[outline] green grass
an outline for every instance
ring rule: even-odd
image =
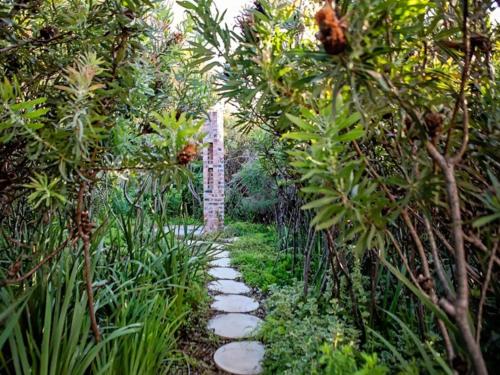
[[[246,283],[259,289],[264,292],[268,291],[270,286],[274,284],[281,286],[288,285],[294,281],[294,276],[291,271],[291,266],[292,262],[291,255],[279,251],[277,247],[277,235],[273,227],[264,225],[239,222],[235,222],[228,225],[225,230],[225,237],[239,237],[239,240],[228,246],[232,257],[232,262],[242,273]]]
[[[174,217],[170,217],[168,220],[168,224],[171,225],[197,225],[202,226],[203,224],[203,220],[199,218],[197,218],[190,216],[178,216]]]
[[[276,241],[276,232],[274,226],[254,223],[245,222],[237,221],[228,221],[225,223],[225,227],[223,235],[225,237],[238,237],[250,235],[255,234],[266,234],[268,239],[274,242]]]

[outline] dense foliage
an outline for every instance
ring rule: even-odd
[[[10,374],[168,374],[179,369],[183,357],[175,350],[179,332],[189,314],[205,301],[203,271],[210,249],[176,237],[169,225],[186,213],[196,223],[201,217],[201,170],[196,153],[205,112],[216,100],[213,89],[231,104],[231,129],[227,150],[227,216],[262,223],[267,226],[232,224],[226,234],[243,237],[231,246],[234,261],[250,284],[267,294],[266,321],[261,335],[267,345],[266,372],[294,374],[493,373],[500,348],[499,229],[500,211],[498,99],[498,28],[489,19],[495,1],[389,0],[260,0],[240,15],[236,28],[227,27],[213,0],[179,1],[190,14],[180,30],[173,30],[171,9],[158,0],[5,0],[0,5],[0,372]]]
[[[183,189],[190,177],[188,164],[197,155],[180,156],[185,148],[198,142],[205,112],[213,102],[210,79],[188,65],[190,53],[183,47],[186,38],[191,38],[188,22],[183,30],[174,30],[170,9],[160,2],[147,0],[119,1],[8,1],[0,3],[0,373],[10,374],[82,374],[95,373],[118,374],[148,374],[169,373],[174,361],[183,360],[176,352],[177,333],[189,311],[204,299],[202,268],[205,264],[208,248],[188,246],[188,238],[179,241],[168,228],[169,218],[181,214],[170,209],[169,195],[174,186]]]
[[[301,256],[305,298],[319,268],[323,276],[316,279],[321,291],[340,298],[342,282],[347,282],[352,314],[364,345],[372,331],[384,338],[394,315],[426,344],[438,338],[438,350],[446,356],[448,367],[462,373],[470,369],[485,375],[498,359],[498,256],[499,184],[497,84],[498,58],[492,53],[497,34],[488,15],[493,2],[401,1],[352,1],[330,2],[313,18],[322,5],[311,1],[259,1],[240,18],[238,31],[224,26],[211,0],[182,3],[196,19],[195,28],[206,40],[192,45],[198,61],[218,56],[219,91],[238,108],[235,114],[244,130],[256,127],[268,131],[281,146],[261,156],[268,161],[270,175],[278,170],[280,194],[294,205],[279,204],[276,217],[286,249]],[[360,289],[354,288],[356,263],[366,276]],[[302,208],[313,213],[312,218],[295,210],[302,200],[307,202]],[[321,44],[313,37],[319,26]],[[364,305],[362,290],[370,291]]]
[[[232,115],[226,123],[225,164],[226,189],[225,196],[225,211],[228,217],[233,219],[265,223],[272,222],[274,215],[274,208],[277,202],[276,196],[277,186],[277,181],[267,172],[265,162],[261,157],[263,151],[272,148],[269,135],[264,132],[258,130],[247,133],[241,132],[235,125]]]

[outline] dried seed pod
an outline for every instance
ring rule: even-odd
[[[19,272],[20,271],[22,266],[22,261],[20,260],[15,261],[17,262],[12,263],[9,267],[7,272],[7,276],[10,278],[16,277],[16,276]]]
[[[423,276],[422,274],[419,274],[417,280],[421,288],[427,293],[428,293],[433,289],[434,283],[433,285],[433,281],[431,278]]]
[[[326,0],[324,5],[315,15],[316,22],[319,27],[319,31],[315,36],[321,41],[326,52],[331,55],[336,55],[344,51],[347,46],[347,39],[345,33],[347,26],[345,20],[339,18],[332,4],[332,0]]]
[[[435,140],[441,133],[442,131],[443,118],[442,115],[436,112],[429,112],[425,114],[424,119],[427,131],[431,139]]]
[[[190,143],[189,143],[181,150],[177,156],[177,160],[180,165],[184,165],[184,166],[195,160],[198,154],[198,149],[196,144]]]

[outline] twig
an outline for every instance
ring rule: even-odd
[[[476,342],[479,346],[480,341],[480,337],[482,326],[482,315],[487,293],[491,279],[495,256],[498,248],[499,241],[497,240],[491,254],[488,264],[487,272],[485,278],[485,279],[481,293],[480,301],[478,311],[477,320]]]
[[[67,32],[62,34],[58,35],[46,40],[42,38],[31,39],[23,41],[17,44],[5,47],[0,49],[0,53],[5,53],[10,51],[14,49],[20,48],[26,45],[33,44],[40,46],[47,45],[56,40],[60,39],[65,36],[71,34],[71,32]]]
[[[72,241],[76,237],[71,235],[67,239],[60,244],[56,249],[47,256],[34,267],[29,271],[23,275],[17,278],[13,279],[5,279],[0,282],[0,286],[9,285],[19,283],[29,278],[35,273],[44,265],[57,255],[67,246],[68,242]]]
[[[474,233],[470,233],[466,234],[464,232],[464,239],[475,246],[480,250],[485,253],[488,253],[488,249],[481,240],[481,239],[477,237]],[[493,260],[496,264],[500,266],[500,260],[494,253],[493,258]]]
[[[427,233],[429,237],[429,241],[431,249],[435,264],[436,272],[445,292],[447,298],[451,300],[454,296],[451,290],[446,277],[445,278],[445,273],[440,260],[436,243],[435,239],[429,219],[424,215],[424,223]]]
[[[90,245],[90,223],[87,222],[88,218],[88,214],[83,212],[83,201],[86,188],[86,182],[81,182],[78,194],[76,213],[76,221],[79,237],[83,240],[84,263],[84,277],[86,284],[87,297],[88,306],[92,329],[96,342],[99,342],[101,338],[95,314],[94,303],[94,296],[92,287],[91,272]]]
[[[468,119],[467,106],[463,92],[460,98],[464,112],[463,129],[463,143],[457,153],[452,157],[447,157],[446,148],[443,156],[430,141],[425,142],[427,150],[431,157],[439,166],[442,171],[445,181],[451,218],[451,224],[454,247],[456,269],[457,291],[455,300],[451,303],[441,299],[443,308],[454,318],[471,359],[476,375],[484,375],[488,373],[481,350],[474,337],[473,330],[469,321],[469,291],[467,269],[468,262],[466,258],[460,204],[460,198],[455,173],[455,166],[460,162],[467,148],[468,136]],[[465,49],[465,58],[461,86],[465,87],[465,83],[468,78],[468,73],[470,61],[470,41],[468,29],[468,0],[463,0],[463,37]],[[448,133],[450,137],[452,127]],[[449,146],[449,136],[447,143]]]

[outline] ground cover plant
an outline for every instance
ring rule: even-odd
[[[265,314],[264,325],[260,334],[261,338],[266,345],[266,354],[264,364],[265,373],[302,374],[310,373],[319,374],[331,374],[398,373],[403,374],[426,373],[452,373],[436,349],[436,337],[424,344],[398,317],[388,311],[391,317],[383,336],[375,331],[369,331],[362,346],[361,340],[363,333],[356,325],[356,320],[352,313],[352,304],[348,290],[351,286],[344,275],[338,275],[341,291],[336,296],[315,288],[304,297],[304,283],[301,279],[301,272],[292,272],[291,254],[287,257],[280,256],[280,247],[274,231],[268,226],[249,223],[237,222],[227,224],[224,235],[230,237],[237,235],[239,240],[230,246],[233,263],[239,268],[248,284],[263,292]],[[369,320],[368,304],[369,294],[363,287],[363,278],[358,264],[353,271],[353,280],[364,319]],[[330,286],[324,285],[325,291]]]
[[[238,237],[238,241],[228,246],[231,252],[232,262],[243,273],[245,281],[251,286],[257,288],[263,292],[268,292],[270,285],[287,285],[293,281],[296,276],[291,270],[291,264],[292,260],[290,255],[283,252],[278,252],[276,247],[277,241],[277,234],[274,227],[260,224],[256,224],[241,222],[235,222],[227,225],[225,229],[225,235],[234,236]]]

